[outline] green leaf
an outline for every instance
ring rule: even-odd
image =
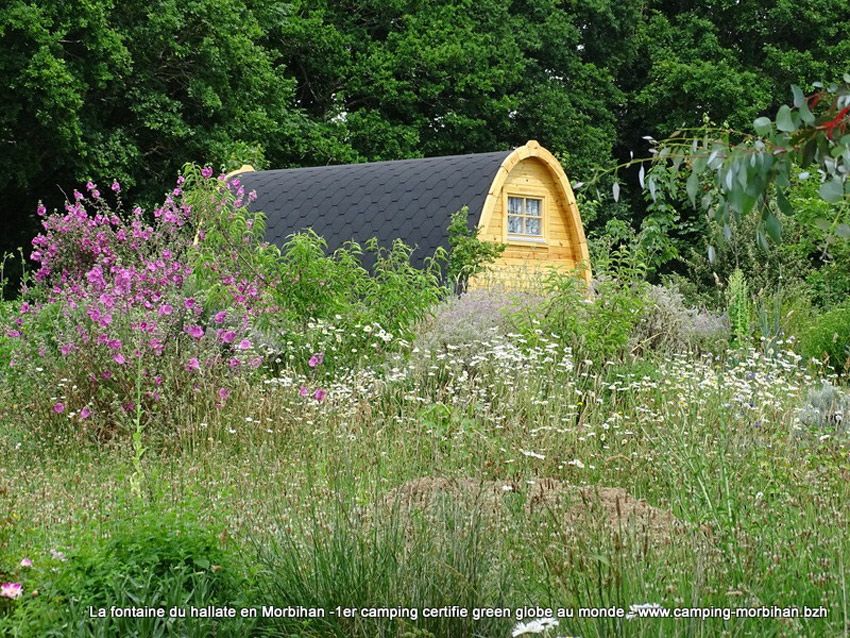
[[[784,192],[778,189],[777,192],[777,203],[781,212],[785,215],[791,217],[794,213],[793,209]]]
[[[716,251],[714,247],[715,246],[709,245],[707,249],[708,258],[709,262],[713,264],[716,260]]]
[[[838,225],[835,232],[836,235],[845,239],[850,239],[850,225],[846,224],[847,223],[843,223]]]
[[[805,100],[799,108],[800,115],[803,122],[809,125],[813,124],[815,120],[815,116],[811,112]]]
[[[791,87],[793,98],[793,103],[795,107],[800,108],[804,101],[804,95],[802,90],[799,86],[795,85],[791,85]]]
[[[612,193],[614,201],[617,202],[619,201],[620,190],[620,186],[618,182],[614,182],[612,186]]]
[[[819,192],[820,196],[825,200],[829,202],[834,203],[842,200],[844,196],[844,190],[842,181],[836,177],[820,185]]]
[[[813,222],[814,226],[819,229],[825,231],[829,231],[832,225],[829,220],[822,217],[817,217]]]
[[[777,129],[784,132],[793,132],[797,128],[793,120],[791,110],[787,105],[782,105],[777,114],[776,121]]]
[[[688,178],[686,184],[686,188],[687,194],[690,200],[693,207],[696,208],[696,196],[698,191],[699,183],[699,177],[696,172],[692,172]]]
[[[761,136],[768,136],[772,129],[772,121],[767,117],[758,117],[753,123],[754,128],[757,134]]]
[[[768,212],[765,218],[764,223],[767,234],[771,239],[778,243],[781,238],[781,224],[778,218],[772,213]]]

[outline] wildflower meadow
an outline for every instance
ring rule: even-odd
[[[43,229],[32,241],[32,265],[17,297],[3,304],[0,475],[0,629],[9,636],[213,635],[368,636],[838,635],[847,625],[845,566],[849,558],[846,414],[850,401],[840,364],[801,353],[811,327],[758,335],[756,315],[740,269],[726,309],[691,306],[675,286],[647,284],[645,266],[628,248],[604,248],[591,297],[570,275],[552,274],[538,292],[474,289],[458,296],[438,275],[445,257],[437,254],[424,269],[410,266],[410,247],[349,246],[329,254],[318,235],[295,235],[280,249],[262,242],[263,217],[248,210],[253,194],[207,167],[187,166],[158,208],[124,210],[118,181],[103,189],[89,182],[60,211],[37,210]],[[360,265],[367,251],[374,253],[374,271]]]

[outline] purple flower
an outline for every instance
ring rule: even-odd
[[[120,193],[121,189],[120,183],[116,180],[114,180],[111,186],[111,190],[116,193]]]
[[[250,340],[248,339],[243,339],[238,343],[238,348],[241,350],[247,350],[251,348],[252,344]]]
[[[310,392],[307,386],[302,385],[299,390],[299,394],[301,397],[305,397],[309,396]]]
[[[213,318],[215,323],[219,324],[224,322],[226,320],[227,316],[227,312],[223,310],[216,313]]]
[[[119,352],[119,353],[114,354],[113,359],[116,363],[120,365],[124,365],[126,362],[126,360],[123,354]]]
[[[61,402],[56,402],[53,407],[53,411],[57,414],[59,414],[63,413],[65,409],[65,405]]]
[[[323,363],[324,355],[323,351],[312,355],[308,362],[309,367],[314,368]]]
[[[235,340],[236,334],[234,331],[230,330],[219,331],[219,339],[224,343],[230,344]]]
[[[40,202],[39,203],[36,211],[38,216],[43,217],[46,215],[47,211],[46,207]]]
[[[234,357],[229,359],[228,364],[230,368],[236,368],[240,366],[240,360]]]
[[[195,339],[201,339],[204,335],[204,331],[202,327],[198,325],[192,325],[185,328],[186,333]]]
[[[112,339],[108,340],[107,344],[110,349],[117,350],[121,349],[122,345],[122,344],[121,340],[117,339]]]
[[[208,179],[212,177],[213,171],[212,167],[208,166],[206,166],[202,168],[201,172],[202,176],[206,179]]]
[[[173,307],[169,304],[162,304],[158,309],[158,315],[163,316],[171,315],[173,311]]]
[[[91,410],[88,406],[84,406],[80,411],[79,415],[80,419],[86,419],[90,417],[92,411]]]
[[[90,180],[86,183],[86,188],[88,191],[92,191],[96,189],[96,184],[95,184]]]
[[[196,371],[194,372],[200,371],[200,361],[195,357],[193,357],[188,360],[186,367],[187,371]]]
[[[32,567],[33,563],[31,559],[27,557],[24,557],[20,562],[20,566],[24,568],[28,568]]]
[[[327,391],[321,388],[317,388],[312,395],[315,400],[319,402],[323,401],[327,395]]]
[[[218,391],[218,396],[221,402],[225,402],[230,396],[231,395],[231,391],[227,388],[221,387]]]
[[[21,583],[8,582],[0,584],[0,597],[3,597],[11,599],[18,599],[22,594],[22,587]]]

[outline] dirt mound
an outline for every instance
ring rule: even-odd
[[[484,513],[502,515],[521,508],[529,518],[537,514],[552,515],[563,521],[563,531],[570,534],[578,529],[607,527],[610,532],[620,537],[628,536],[665,543],[676,533],[686,529],[686,525],[673,516],[671,512],[657,508],[631,496],[625,489],[613,487],[579,487],[554,479],[541,479],[521,484],[509,482],[424,477],[407,482],[387,494],[385,504],[407,510],[432,510],[439,502],[448,502],[474,508]]]

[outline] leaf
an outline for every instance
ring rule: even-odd
[[[765,228],[769,237],[778,243],[781,238],[781,224],[778,218],[769,211],[764,221]]]
[[[716,259],[716,251],[714,247],[715,246],[709,245],[707,249],[708,257],[710,263],[715,263]]]
[[[620,190],[620,186],[618,182],[614,182],[612,186],[612,192],[614,201],[617,202],[619,201]]]
[[[815,117],[810,110],[806,101],[805,100],[799,108],[800,115],[803,122],[809,125],[813,124],[815,121]]]
[[[645,169],[643,164],[641,164],[638,174],[639,183],[642,189],[646,188],[645,187]]]
[[[777,189],[777,203],[781,212],[785,215],[789,217],[793,216],[794,212],[785,194],[781,189]]]
[[[686,188],[687,194],[691,202],[692,206],[696,207],[696,196],[698,191],[699,183],[699,177],[696,172],[692,172],[688,178],[686,184]]]
[[[845,239],[850,239],[850,225],[846,224],[847,223],[843,223],[838,225],[835,232],[836,235]]]
[[[796,130],[796,127],[793,121],[791,110],[787,105],[782,105],[778,111],[776,121],[777,129],[784,132],[792,132]]]
[[[842,200],[844,196],[844,190],[842,181],[836,177],[820,185],[819,192],[820,196],[825,200],[829,202],[834,203]]]
[[[813,222],[814,226],[819,229],[825,231],[829,231],[831,228],[831,223],[826,219],[821,217],[817,217]]]
[[[793,98],[793,103],[796,108],[800,108],[804,101],[804,95],[802,90],[799,86],[795,85],[791,85],[791,87]]]
[[[648,181],[648,183],[651,197],[653,201],[656,201],[656,185],[655,181],[651,175]]]
[[[771,132],[772,128],[772,121],[767,117],[758,117],[753,123],[754,128],[757,134],[761,136],[767,136]]]

